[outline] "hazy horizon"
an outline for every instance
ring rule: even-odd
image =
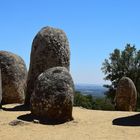
[[[1,19],[0,26],[0,50],[10,51],[21,56],[24,60],[28,68],[29,66],[30,56],[32,41],[35,36],[40,29],[45,26],[50,26],[58,28],[64,30],[68,37],[70,45],[71,55],[71,73],[75,83],[94,84],[104,84],[109,82],[103,80],[104,76],[105,77],[101,70],[102,64],[105,58],[108,58],[110,53],[116,48],[123,50],[125,46],[128,42],[129,43],[136,46],[137,49],[140,49],[140,27],[139,29],[140,21],[139,15],[140,11],[140,7],[139,9],[140,1],[138,0],[119,0],[115,1],[109,0],[102,1],[104,0],[73,0],[69,1],[61,0],[35,0],[37,1],[29,0],[20,1],[16,0],[10,1],[6,0],[1,2],[0,9],[0,15]]]

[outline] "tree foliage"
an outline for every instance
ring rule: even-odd
[[[109,89],[106,93],[107,97],[111,99],[112,103],[113,102],[115,95],[117,86],[120,79],[124,76],[126,76],[130,78],[134,83],[136,87],[138,93],[140,93],[140,50],[137,50],[135,46],[132,46],[129,44],[128,43],[123,51],[118,50],[120,49],[116,49],[110,54],[109,58],[104,60],[102,68],[101,68],[103,72],[105,75],[105,80],[108,80],[112,83],[109,85],[103,85]]]

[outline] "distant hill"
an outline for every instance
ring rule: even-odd
[[[89,94],[95,97],[104,97],[105,95],[104,94],[107,90],[108,89],[102,86],[102,85],[88,84],[75,84],[75,89],[76,91],[80,91],[81,93],[85,95],[89,95]]]

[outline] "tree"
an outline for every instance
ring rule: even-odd
[[[113,103],[116,91],[117,86],[120,79],[124,76],[126,76],[130,78],[134,83],[136,87],[138,94],[140,93],[140,50],[137,51],[135,47],[136,46],[132,46],[129,44],[128,43],[123,51],[118,50],[120,49],[115,49],[113,53],[110,54],[109,59],[105,59],[103,63],[102,70],[105,75],[105,80],[109,80],[111,83],[110,85],[104,85],[105,87],[109,89],[105,94],[106,94],[108,98],[110,98]]]

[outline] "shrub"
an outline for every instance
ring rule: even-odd
[[[75,94],[74,102],[74,106],[79,106],[89,109],[93,109],[94,104],[95,104],[93,99],[91,95],[82,95],[78,90]]]
[[[80,106],[84,108],[90,109],[101,110],[114,110],[114,106],[111,104],[110,100],[107,99],[103,97],[104,98],[96,98],[91,95],[84,95],[78,91],[76,91],[74,101],[74,106]]]

